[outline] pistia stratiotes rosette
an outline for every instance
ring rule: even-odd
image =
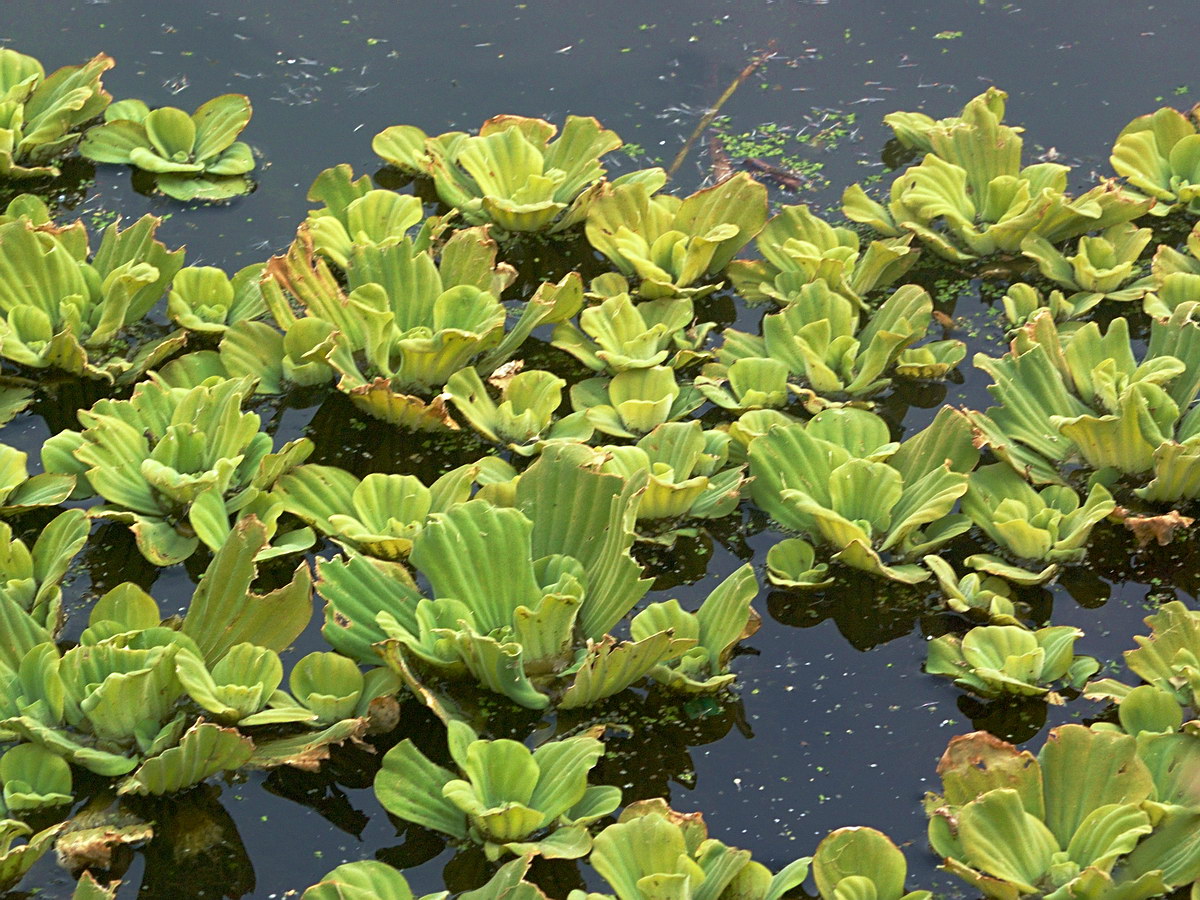
[[[240,408],[255,386],[252,377],[189,388],[172,388],[156,380],[139,383],[129,400],[100,400],[89,410],[78,412],[82,431],[65,430],[44,443],[41,457],[48,472],[75,475],[77,497],[100,496],[106,502],[89,510],[89,515],[129,524],[142,554],[156,565],[171,565],[189,557],[202,542],[212,550],[222,545],[230,532],[231,521],[252,513],[265,523],[272,535],[283,505],[268,492],[277,478],[307,457],[313,446],[307,438],[293,440],[274,453],[272,437],[259,430],[259,417]],[[296,552],[310,546],[314,537],[308,528],[288,533],[265,553],[269,556]]]
[[[629,803],[616,823],[608,826],[595,837],[589,862],[610,887],[618,900],[651,900],[666,891],[682,900],[705,898],[756,900],[778,900],[801,884],[807,876],[811,859],[806,857],[795,860],[774,874],[763,864],[753,860],[749,851],[739,850],[709,836],[701,813],[678,813],[659,798]],[[590,894],[577,890],[571,893],[570,900],[611,896]]]
[[[240,525],[216,554],[198,586],[184,619],[165,625],[155,600],[131,583],[119,585],[95,602],[77,646],[61,652],[46,630],[35,627],[32,615],[24,628],[6,631],[0,655],[0,735],[41,747],[68,762],[107,777],[129,776],[120,786],[121,793],[160,794],[183,789],[219,771],[238,768],[250,760],[255,745],[239,732],[194,718],[180,703],[196,679],[189,672],[209,666],[231,687],[222,696],[246,695],[267,675],[257,657],[270,656],[294,640],[312,615],[311,594],[307,565],[302,564],[289,584],[265,596],[251,593],[249,587],[255,575],[253,556],[265,543],[265,528],[252,518]],[[258,710],[265,706],[273,684],[257,693]],[[252,660],[243,652],[249,645],[253,642]],[[185,659],[195,662],[191,670],[181,665]]]
[[[895,111],[884,116],[883,121],[893,132],[895,138],[903,147],[925,153],[933,152],[932,136],[935,131],[944,131],[964,122],[962,116],[951,116],[936,120],[926,114],[917,112]],[[1006,92],[995,87],[988,87],[985,92],[972,99],[967,106],[984,105],[1000,122],[1004,118],[1008,96]],[[1006,126],[1016,133],[1022,133],[1025,129],[1015,126]]]
[[[1021,696],[1045,696],[1052,702],[1063,702],[1050,689],[1060,680],[1068,687],[1078,690],[1100,667],[1095,658],[1074,655],[1074,642],[1084,634],[1071,626],[1053,626],[1031,631],[1017,625],[990,625],[970,629],[964,636],[944,635],[930,642],[926,667],[928,673],[953,678],[957,685],[984,697],[995,697],[1007,694]]]
[[[249,123],[252,112],[249,97],[237,94],[225,94],[207,101],[192,114],[173,107],[163,107],[152,110],[141,100],[122,100],[107,107],[104,124],[89,130],[80,147],[80,154],[96,162],[129,165],[152,174],[157,190],[177,200],[225,200],[251,192],[254,184],[246,175],[255,167],[254,157],[249,145],[236,139]]]
[[[1101,484],[1092,484],[1084,502],[1071,486],[1053,483],[1035,491],[1009,464],[1000,463],[980,468],[971,473],[967,492],[962,499],[962,511],[1009,555],[1037,566],[1045,566],[1038,572],[1015,566],[992,554],[976,554],[966,558],[967,565],[1021,584],[1032,584],[1046,581],[1056,573],[1060,565],[1082,562],[1093,527],[1114,512],[1115,504],[1109,491]]]
[[[499,402],[493,399],[488,388],[472,366],[451,375],[445,386],[445,392],[462,418],[485,439],[504,446],[523,456],[537,454],[547,441],[587,441],[595,430],[582,411],[559,417],[554,416],[563,401],[562,389],[566,381],[546,370],[499,371],[487,380],[499,393]]]
[[[706,366],[696,385],[715,403],[726,408],[751,409],[750,400],[767,407],[766,397],[787,398],[781,390],[779,366],[785,366],[787,375],[801,380],[803,386],[792,389],[804,395],[806,404],[813,412],[837,402],[837,398],[863,399],[886,389],[895,377],[942,378],[965,356],[965,344],[956,340],[937,341],[914,349],[913,345],[924,339],[932,320],[933,302],[926,290],[912,284],[899,288],[863,321],[862,307],[819,281],[800,287],[781,311],[763,318],[761,338],[732,328],[723,331],[724,343],[718,354],[719,364]],[[728,379],[733,395],[718,389],[722,378]]]
[[[460,427],[450,414],[442,390],[452,375],[472,364],[480,375],[490,375],[513,355],[537,326],[562,321],[576,314],[583,302],[582,280],[573,272],[557,283],[544,283],[524,304],[515,324],[506,328],[507,310],[498,298],[517,275],[509,265],[497,262],[497,246],[483,227],[458,231],[439,248],[437,257],[408,237],[392,244],[355,244],[346,274],[348,292],[343,290],[324,260],[314,256],[311,237],[303,226],[287,254],[270,260],[262,287],[275,320],[290,335],[299,328],[322,340],[302,357],[302,361],[325,362],[341,375],[338,386],[360,408],[372,416],[415,430],[456,430]]]
[[[63,67],[47,76],[40,60],[8,48],[0,48],[0,180],[55,177],[61,173],[54,163],[76,146],[83,136],[83,126],[101,114],[111,101],[111,96],[101,86],[101,76],[114,65],[113,58],[101,53],[82,65]]]
[[[1055,728],[1037,758],[982,731],[953,739],[938,766],[943,793],[926,795],[930,844],[944,859],[944,867],[993,900],[1013,900],[1025,896],[1053,898],[1145,898],[1160,895],[1193,881],[1200,872],[1200,845],[1195,830],[1197,811],[1180,808],[1152,815],[1150,803],[1158,790],[1155,777],[1138,755],[1138,741],[1128,735],[1094,731],[1076,724]]]
[[[726,668],[733,644],[749,629],[755,584],[749,570],[740,571],[712,592],[695,616],[671,604],[652,604],[635,619],[633,641],[619,642],[609,633],[641,600],[649,586],[630,554],[638,493],[645,489],[646,473],[629,479],[603,470],[605,455],[583,445],[551,444],[506,494],[513,507],[500,507],[478,498],[429,516],[413,539],[409,561],[430,585],[432,597],[423,597],[406,570],[358,555],[319,563],[320,589],[328,604],[324,634],[333,647],[360,661],[374,660],[381,640],[386,661],[411,678],[471,679],[527,708],[577,708],[618,693],[648,675],[685,691],[716,690],[729,682]]]
[[[414,475],[371,473],[361,479],[337,467],[320,465],[301,465],[283,475],[272,490],[288,511],[345,547],[383,560],[399,560],[407,557],[414,539],[430,515],[443,512],[470,499],[473,485],[511,479],[516,473],[498,458],[488,457],[474,464],[457,467],[438,478],[427,487]]]
[[[683,419],[703,404],[704,396],[691,384],[679,382],[676,372],[667,366],[652,366],[624,370],[610,378],[598,377],[587,379],[572,386],[569,394],[573,409],[583,414],[596,431],[617,437],[634,438],[648,434],[662,424]]]
[[[374,151],[387,162],[410,174],[431,177],[443,203],[459,212],[470,225],[493,224],[507,232],[558,232],[582,222],[606,172],[599,158],[622,145],[622,140],[592,117],[568,116],[560,135],[556,126],[541,119],[504,114],[485,121],[475,136],[453,131],[432,138],[415,126],[395,125],[378,134],[371,143]]]
[[[1200,612],[1189,609],[1180,601],[1171,601],[1143,621],[1151,628],[1148,636],[1138,635],[1133,638],[1138,648],[1124,652],[1125,667],[1148,685],[1169,697],[1174,704],[1193,716],[1200,712]],[[1111,700],[1123,705],[1127,698],[1137,689],[1114,679],[1102,679],[1088,685],[1086,694],[1091,697]],[[1182,719],[1183,711],[1178,709],[1174,713]]]
[[[1021,167],[1022,140],[1018,129],[1002,124],[1003,104],[985,93],[969,102],[959,116],[931,125],[922,132],[931,150],[919,164],[908,168],[893,180],[886,206],[871,199],[860,185],[852,185],[843,193],[843,212],[849,219],[868,225],[883,236],[898,237],[910,232],[937,256],[960,264],[997,253],[1017,254],[1025,237],[1035,233],[1053,244],[1138,218],[1153,205],[1153,200],[1139,198],[1112,182],[1100,184],[1075,199],[1066,194],[1069,167],[1050,162]]]
[[[848,900],[855,897],[879,900],[929,900],[931,892],[923,890],[904,892],[908,866],[904,855],[887,836],[874,829],[863,827],[839,828],[825,837],[818,846],[812,858],[812,868],[819,895],[824,900]]]
[[[168,298],[168,314],[173,321],[189,331],[212,335],[222,335],[238,322],[251,322],[266,315],[267,307],[259,284],[265,265],[257,263],[242,268],[231,278],[224,270],[214,267],[189,266],[179,270],[172,283]]]
[[[626,278],[637,278],[636,294],[648,300],[679,296],[700,297],[716,289],[717,284],[696,284],[703,278],[720,273],[743,247],[764,227],[767,215],[767,189],[742,172],[716,185],[683,198],[655,193],[665,182],[665,173],[653,169],[662,177],[603,185],[588,211],[585,231],[590,244],[611,261]]]
[[[762,228],[754,245],[763,256],[762,260],[736,260],[730,263],[727,272],[735,290],[750,302],[769,299],[781,305],[787,305],[804,285],[819,281],[861,307],[865,296],[875,290],[889,287],[903,276],[917,260],[920,251],[911,247],[912,235],[872,241],[862,253],[860,235],[848,228],[831,226],[811,212],[807,206],[786,206]]]
[[[423,222],[421,232],[413,238],[419,249],[426,249],[439,220],[435,218],[425,219],[421,201],[416,196],[399,194],[393,191],[372,188],[370,177],[365,175],[354,180],[352,168],[347,163],[325,170],[316,177],[308,192],[308,200],[325,204],[307,215],[304,226],[311,237],[315,251],[341,269],[347,269],[355,244],[389,245],[401,242],[413,226]]]
[[[37,226],[23,217],[0,226],[0,355],[16,364],[35,369],[58,369],[74,375],[122,383],[132,382],[149,368],[183,346],[185,337],[181,332],[141,343],[132,333],[158,301],[183,264],[184,249],[170,251],[154,237],[161,220],[147,215],[125,230],[114,224],[105,229],[96,251],[92,254],[86,229],[81,221],[63,227]]]
[[[36,508],[56,505],[67,499],[76,488],[76,479],[73,475],[48,472],[32,476],[28,472],[28,454],[0,443],[0,516],[10,516]]]
[[[690,297],[670,298],[634,303],[626,292],[620,292],[580,311],[578,326],[569,321],[558,324],[553,331],[552,345],[569,353],[594,372],[612,375],[625,371],[662,365],[678,370],[708,356],[701,348],[715,323],[704,323],[691,327],[694,317],[694,305]]]
[[[0,521],[0,621],[7,630],[16,631],[29,628],[29,620],[50,639],[57,636],[64,623],[61,585],[74,558],[86,542],[90,527],[84,510],[75,509],[62,512],[44,527],[31,547],[21,540],[14,538],[11,525]]]
[[[6,818],[0,820],[0,889],[7,890],[15,886],[36,863],[44,855],[54,847],[54,843],[65,827],[65,823],[55,824],[36,832],[31,826],[18,819]],[[24,843],[16,843],[20,839],[24,839]]]
[[[1163,107],[1153,113],[1137,117],[1122,129],[1113,146],[1110,162],[1114,170],[1127,179],[1130,185],[1153,199],[1152,214],[1162,216],[1180,207],[1193,214],[1200,212],[1200,136],[1197,132],[1195,107],[1185,114],[1171,107]]]
[[[1193,320],[1197,304],[1183,304],[1166,320],[1153,320],[1146,350],[1136,355],[1126,319],[1116,318],[1105,333],[1093,322],[1064,335],[1058,331],[1049,313],[1041,313],[1015,335],[1009,353],[997,360],[978,353],[974,364],[993,377],[988,390],[999,403],[985,412],[967,414],[992,452],[1036,483],[1064,484],[1061,466],[1078,461],[1097,471],[1097,477],[1116,488],[1121,481],[1136,486],[1132,494],[1151,503],[1174,503],[1200,496],[1200,408],[1194,403],[1200,387],[1200,326]]]
[[[1040,235],[1031,234],[1022,241],[1021,252],[1036,262],[1042,275],[1070,293],[1065,300],[1077,318],[1104,300],[1126,302],[1141,299],[1154,283],[1137,264],[1143,251],[1153,238],[1152,228],[1139,228],[1126,222],[1107,228],[1098,235],[1079,237],[1074,255],[1065,254]]]
[[[831,546],[836,561],[897,581],[916,584],[931,574],[919,565],[905,561],[922,556],[967,530],[971,524],[966,516],[951,512],[968,487],[968,474],[980,456],[965,418],[951,409],[941,411],[931,426],[899,445],[889,440],[888,426],[876,415],[862,410],[847,408],[824,410],[806,424],[774,425],[749,443],[752,498],[781,526]],[[884,553],[897,561],[885,562]]]
[[[548,742],[531,751],[516,740],[481,740],[465,722],[447,721],[447,741],[457,773],[431,762],[407,739],[387,752],[375,780],[375,792],[381,803],[391,814],[455,838],[482,844],[487,857],[494,860],[504,854],[537,855],[553,859],[576,859],[586,855],[593,845],[586,826],[613,812],[620,805],[621,789],[607,785],[589,785],[586,778],[605,751],[599,738],[604,726],[567,738]]]
[[[638,500],[637,520],[651,525],[689,518],[718,518],[729,514],[736,508],[742,487],[745,483],[744,466],[727,467],[730,438],[727,432],[702,429],[700,421],[666,423],[658,426],[634,445],[600,447],[609,457],[601,469],[631,479],[643,471],[648,473],[647,487]]]

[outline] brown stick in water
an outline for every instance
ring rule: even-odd
[[[672,162],[667,171],[668,179],[675,175],[701,134],[708,128],[715,119],[723,106],[743,83],[750,77],[765,63],[776,55],[772,42],[771,48],[755,54],[747,65],[733,80],[709,110],[705,113]]]

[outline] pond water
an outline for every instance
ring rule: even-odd
[[[783,0],[619,2],[419,2],[272,0],[153,4],[115,1],[5,0],[0,41],[57,67],[105,51],[119,64],[104,80],[112,94],[189,108],[228,90],[249,94],[256,112],[245,137],[261,156],[257,192],[227,206],[193,209],[138,194],[120,166],[83,172],[67,203],[94,224],[148,211],[168,218],[159,237],[188,247],[188,262],[237,268],[285,249],[308,208],[304,192],[319,170],[346,161],[359,173],[377,170],[369,139],[387,125],[409,122],[431,133],[474,126],[504,111],[559,121],[568,113],[594,115],[636,147],[619,168],[670,162],[705,110],[755,52],[771,47],[777,55],[733,95],[718,125],[733,155],[755,160],[776,201],[833,206],[845,184],[883,171],[884,113],[900,109],[948,115],[989,84],[1009,91],[1009,121],[1026,127],[1027,153],[1074,163],[1081,184],[1106,171],[1112,137],[1134,116],[1200,95],[1193,54],[1200,10],[1192,0],[1149,4],[1090,0],[1022,4],[994,0],[897,3]],[[911,885],[960,895],[960,884],[937,871],[925,844],[921,794],[935,784],[934,765],[950,737],[980,727],[1037,744],[1042,707],[985,709],[921,670],[927,636],[955,627],[916,592],[897,592],[865,577],[810,594],[764,590],[755,604],[765,623],[735,664],[740,683],[734,701],[672,705],[639,696],[596,712],[594,718],[630,726],[628,737],[614,739],[599,774],[634,798],[662,795],[680,810],[703,810],[713,835],[748,849],[772,869],[811,851],[825,832],[848,823],[877,826],[907,850]],[[455,854],[430,832],[389,819],[371,794],[372,756],[347,749],[317,774],[286,771],[208,787],[150,810],[162,836],[130,860],[124,881],[144,898],[289,896],[344,860],[379,858],[405,868],[416,893],[477,885],[485,869],[482,855]],[[1123,535],[1101,530],[1094,571],[1069,571],[1052,587],[1027,596],[1057,623],[1085,629],[1078,651],[1113,661],[1131,644],[1150,599],[1194,599],[1197,564],[1189,550],[1136,554]],[[335,462],[353,471],[436,471],[446,457],[387,427],[348,428],[354,414],[342,399],[297,397],[262,410],[281,439],[308,433],[319,445],[313,461]],[[749,512],[741,523],[642,554],[657,580],[651,599],[698,600],[745,560],[760,562],[775,536]],[[186,602],[202,563],[157,570],[141,561],[123,528],[99,527],[67,594],[76,606],[123,579],[140,582],[169,607]],[[932,284],[972,349],[999,354],[999,330],[975,283]],[[961,383],[898,397],[885,409],[899,430],[921,428],[942,403],[982,402],[980,372],[963,365]],[[93,399],[64,390],[6,428],[4,440],[32,453]],[[689,154],[674,185],[688,191],[709,177],[713,159],[706,135]],[[45,859],[27,882],[43,897],[69,896],[73,881]],[[529,715],[503,717],[503,727],[521,738],[578,727]],[[436,753],[442,731],[413,705],[401,729]],[[579,882],[574,867],[557,863],[538,872],[542,883],[561,896]],[[1047,726],[1096,714],[1094,705],[1079,700],[1049,710]],[[712,303],[728,321],[754,317],[719,295]],[[321,645],[314,632],[300,650]]]

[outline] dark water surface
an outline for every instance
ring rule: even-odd
[[[150,211],[168,217],[159,237],[188,247],[188,262],[237,268],[284,249],[308,208],[304,191],[318,171],[340,162],[374,173],[370,137],[390,124],[411,123],[428,132],[471,128],[502,111],[560,120],[568,113],[591,114],[638,146],[616,168],[669,162],[698,119],[754,52],[773,44],[778,55],[725,107],[728,134],[784,138],[773,163],[800,171],[809,187],[798,194],[773,185],[774,200],[831,205],[847,183],[882,172],[883,114],[900,108],[947,116],[990,83],[1010,92],[1009,121],[1026,127],[1026,153],[1075,163],[1080,184],[1107,172],[1108,147],[1124,123],[1167,102],[1184,107],[1200,96],[1195,50],[1200,11],[1194,0],[1167,2],[800,2],[796,0],[462,3],[265,0],[174,2],[6,0],[0,4],[0,42],[41,58],[49,69],[107,51],[119,64],[104,80],[113,95],[190,108],[228,90],[250,95],[256,115],[244,136],[261,156],[257,192],[227,207],[189,209],[136,193],[124,168],[104,167],[71,198],[77,213],[97,223]],[[634,696],[593,716],[630,726],[628,737],[614,737],[599,774],[634,798],[665,794],[680,810],[703,810],[714,836],[747,848],[773,868],[812,851],[822,835],[841,824],[875,825],[907,848],[911,886],[961,894],[926,849],[920,801],[947,740],[976,726],[1035,743],[1044,707],[990,710],[968,702],[949,683],[921,673],[925,637],[956,626],[934,612],[923,593],[898,594],[865,577],[813,594],[764,590],[756,603],[765,624],[735,663],[740,685],[737,701],[677,707]],[[209,787],[149,810],[161,837],[131,860],[121,896],[152,898],[293,896],[341,861],[377,857],[407,868],[416,893],[473,886],[484,877],[484,862],[473,853],[453,854],[431,833],[391,821],[372,797],[370,755],[346,750],[318,774],[282,772]],[[1152,600],[1195,597],[1196,559],[1134,553],[1123,536],[1100,531],[1093,572],[1075,571],[1027,598],[1055,622],[1087,630],[1078,651],[1114,661],[1131,643]],[[410,438],[374,423],[346,444],[348,404],[336,397],[263,409],[282,439],[307,431],[318,443],[316,459],[356,470],[434,472],[439,462]],[[651,600],[675,596],[694,603],[747,558],[759,563],[774,538],[750,512],[745,523],[644,555],[659,580]],[[142,562],[121,528],[97,528],[69,595],[77,604],[125,579],[149,584],[167,609],[185,603],[203,561],[159,571]],[[2,439],[32,452],[95,398],[64,393],[8,426]],[[983,403],[980,374],[966,366],[962,383],[894,399],[886,411],[908,430],[925,424],[943,401]],[[943,284],[938,299],[963,318],[971,349],[1000,354],[999,331],[972,284]],[[71,879],[45,859],[30,880],[45,898],[70,896]],[[525,715],[499,725],[524,739],[576,727]],[[700,185],[712,164],[701,141],[675,180],[682,190]],[[408,706],[403,730],[437,753],[441,732]],[[556,864],[536,873],[559,895],[580,882],[572,865]],[[1049,708],[1049,725],[1097,713],[1086,701]]]

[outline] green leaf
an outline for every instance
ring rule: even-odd
[[[195,640],[209,665],[216,662],[235,644],[249,642],[279,652],[289,646],[306,627],[312,615],[311,578],[307,563],[300,563],[288,585],[263,595],[254,594],[249,588],[257,574],[255,558],[267,543],[267,528],[255,518],[249,517],[239,521],[202,576],[181,627],[182,632]]]

